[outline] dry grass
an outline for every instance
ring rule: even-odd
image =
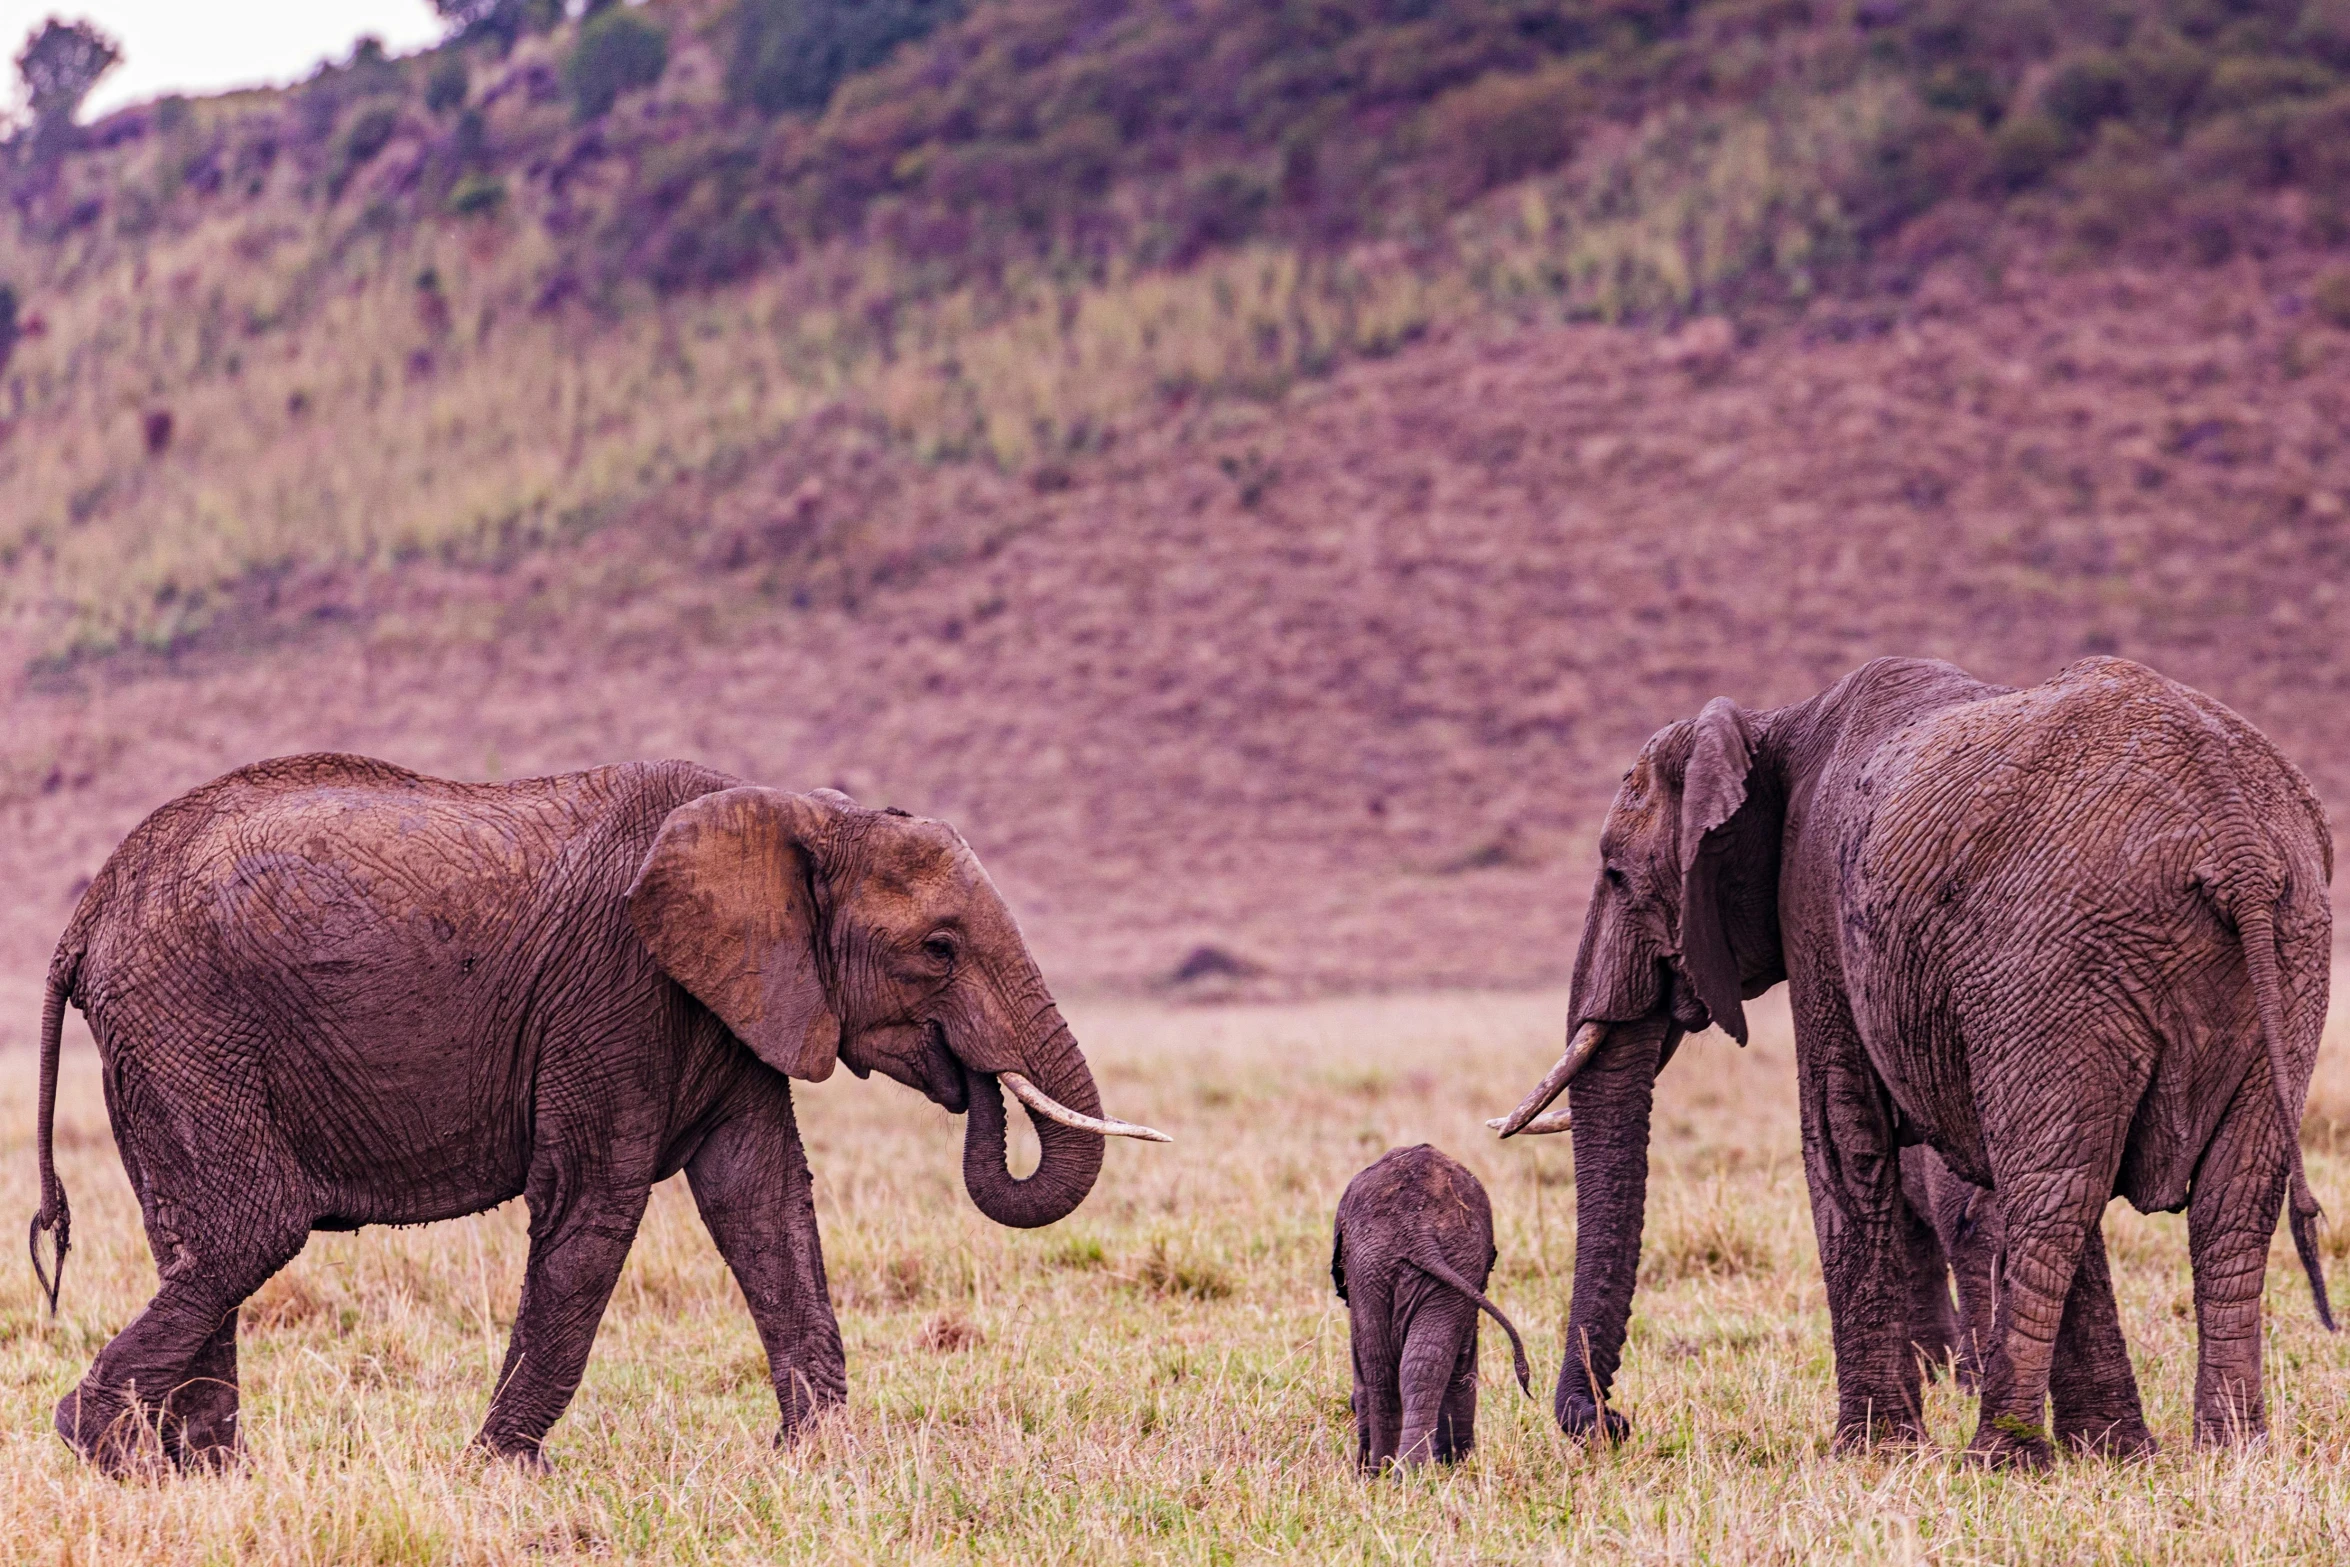
[[[319,1237],[249,1314],[244,1344],[250,1462],[230,1477],[127,1485],[97,1478],[46,1431],[48,1406],[145,1296],[153,1275],[105,1129],[91,1056],[68,1060],[62,1156],[81,1239],[58,1322],[42,1321],[23,1267],[0,1278],[0,1560],[55,1561],[1024,1560],[2274,1560],[2350,1549],[2340,1434],[2350,1419],[2345,1347],[2319,1333],[2281,1246],[2269,1274],[2273,1437],[2264,1449],[2212,1456],[2186,1447],[2193,1345],[2182,1219],[2111,1216],[2117,1282],[2163,1456],[2147,1464],[2068,1463],[2047,1477],[1985,1476],[1954,1459],[1972,1412],[1944,1386],[1931,1395],[1938,1452],[1830,1458],[1831,1358],[1795,1143],[1784,1009],[1757,1009],[1757,1042],[1742,1054],[1716,1035],[1692,1042],[1661,1091],[1652,1244],[1619,1395],[1639,1431],[1620,1453],[1570,1447],[1489,1355],[1479,1454],[1453,1472],[1365,1484],[1352,1473],[1345,1319],[1327,1284],[1328,1213],[1347,1176],[1387,1146],[1426,1138],[1467,1159],[1494,1193],[1503,1255],[1494,1290],[1552,1369],[1568,1283],[1573,1201],[1565,1143],[1499,1148],[1477,1124],[1551,1058],[1559,997],[1444,997],[1211,1011],[1105,1004],[1073,1009],[1115,1108],[1170,1128],[1175,1148],[1116,1147],[1097,1193],[1072,1222],[1032,1235],[990,1227],[957,1192],[955,1125],[891,1085],[838,1081],[800,1095],[852,1380],[849,1407],[789,1452],[768,1447],[774,1409],[754,1331],[680,1184],[658,1191],[577,1401],[554,1435],[552,1476],[519,1475],[468,1455],[520,1281],[522,1218],[514,1209],[422,1230]],[[8,1056],[0,1214],[31,1208],[30,1055]],[[2329,1142],[2350,1092],[2338,1039],[2313,1106],[2313,1179],[2342,1208],[2348,1168]]]

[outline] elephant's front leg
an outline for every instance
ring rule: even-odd
[[[2118,1319],[2100,1219],[2089,1230],[2067,1299],[2058,1337],[2050,1384],[2054,1436],[2060,1445],[2073,1450],[2122,1458],[2150,1456],[2159,1448],[2145,1422],[2140,1397]]]
[[[577,1390],[597,1329],[638,1228],[649,1194],[649,1181],[640,1177],[617,1182],[608,1171],[556,1170],[552,1158],[533,1171],[528,1197],[532,1211],[532,1235],[520,1304],[492,1403],[476,1440],[495,1455],[541,1466],[544,1437]]]
[[[1923,1442],[1921,1366],[1913,1344],[1909,1214],[1901,1191],[1901,1169],[1881,1084],[1861,1052],[1847,1013],[1806,1030],[1816,1048],[1798,1055],[1807,1181],[1831,1318],[1839,1398],[1835,1443],[1846,1449],[1881,1440]]]
[[[782,1416],[777,1441],[786,1440],[824,1409],[846,1401],[845,1353],[829,1296],[813,1206],[811,1181],[784,1077],[761,1068],[746,1085],[735,1113],[710,1133],[685,1168],[701,1217],[743,1291],[766,1353]]]

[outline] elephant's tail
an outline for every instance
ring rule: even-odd
[[[2289,1157],[2290,1179],[2287,1220],[2310,1287],[2318,1318],[2328,1331],[2335,1330],[2315,1228],[2323,1213],[2307,1182],[2299,1135],[2301,1113],[2294,1101],[2288,1069],[2286,1019],[2279,974],[2273,911],[2255,894],[2234,915],[2251,979],[2273,1087]]]
[[[1423,1236],[1407,1259],[1415,1267],[1470,1299],[1502,1326],[1512,1343],[1514,1371],[1522,1390],[1531,1398],[1529,1363],[1518,1330],[1504,1313],[1438,1255],[1433,1244]]]
[[[37,1121],[37,1151],[41,1204],[31,1223],[28,1240],[32,1263],[53,1317],[56,1313],[65,1260],[70,1244],[70,1211],[66,1193],[55,1171],[53,1152],[55,1109],[64,1007],[70,997],[80,953],[61,949],[51,966],[46,985],[41,1029]],[[53,1236],[53,1268],[43,1268],[40,1240],[44,1232]]]

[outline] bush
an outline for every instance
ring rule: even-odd
[[[450,48],[442,52],[426,79],[424,98],[427,109],[437,116],[463,106],[469,91],[469,74],[466,62],[461,52]]]
[[[2039,182],[2062,161],[2071,144],[2064,126],[2045,112],[2015,116],[2002,123],[1992,137],[1991,159],[1993,176],[2008,189],[2021,189]]]
[[[622,93],[655,84],[664,73],[669,57],[666,31],[631,10],[615,7],[600,12],[582,26],[577,45],[564,64],[563,75],[578,120],[585,121],[607,114]]]
[[[1466,197],[1555,167],[1572,153],[1580,121],[1590,110],[1589,95],[1572,65],[1531,73],[1491,73],[1435,99],[1424,113],[1423,130],[1430,150],[1454,170],[1457,193]]]
[[[2104,120],[2128,116],[2131,110],[2131,74],[2119,57],[2102,52],[2076,59],[2054,75],[2041,93],[2041,110],[2077,142],[2085,141]]]
[[[0,370],[5,370],[20,336],[19,303],[14,288],[6,283],[0,283]]]
[[[2282,99],[2320,97],[2340,85],[2340,76],[2313,60],[2270,57],[2238,57],[2219,61],[2203,90],[2199,107],[2209,114],[2250,108]]]
[[[2334,327],[2350,329],[2350,268],[2335,267],[2320,275],[2313,285],[2311,297],[2312,307],[2320,318]]]
[[[819,112],[827,106],[837,84],[845,77],[876,67],[901,44],[921,37],[961,14],[960,0],[737,0],[733,21],[734,39],[726,70],[726,85],[731,99],[767,114]]]
[[[452,189],[446,203],[447,210],[453,215],[465,217],[490,215],[501,209],[508,195],[504,181],[492,175],[474,173],[460,179]]]

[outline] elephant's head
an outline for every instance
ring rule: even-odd
[[[820,1082],[843,1059],[861,1077],[876,1068],[956,1112],[968,1111],[964,1180],[974,1204],[997,1222],[1027,1228],[1056,1222],[1083,1201],[1098,1174],[1108,1134],[1165,1140],[1159,1133],[1102,1117],[1096,1085],[1004,901],[970,849],[951,827],[900,812],[865,809],[832,790],[803,795],[741,786],[691,800],[668,815],[627,896],[630,919],[660,965],[766,1063],[794,1077]],[[1005,1166],[1005,1122],[999,1082],[1023,1100],[1037,1129],[1043,1157],[1031,1176],[1016,1179]]]
[[[1566,1359],[1556,1399],[1560,1423],[1578,1434],[1598,1425],[1620,1352],[1636,1272],[1644,1214],[1649,1118],[1654,1079],[1686,1033],[1716,1023],[1743,1044],[1747,1034],[1742,1002],[1783,977],[1776,910],[1779,844],[1785,794],[1772,767],[1756,762],[1762,739],[1752,717],[1719,698],[1694,720],[1673,724],[1652,738],[1622,782],[1600,834],[1602,868],[1593,887],[1574,973],[1564,1056],[1512,1114],[1489,1123],[1502,1133],[1574,1131],[1578,1218],[1577,1260]],[[1543,1113],[1563,1090],[1570,1094],[1566,1110]],[[1621,1419],[1606,1411],[1610,1431],[1621,1431]]]

